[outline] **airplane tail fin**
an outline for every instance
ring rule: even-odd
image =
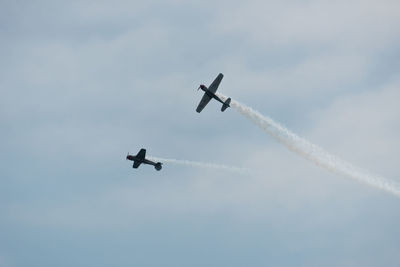
[[[230,107],[231,98],[228,98],[223,104],[221,109],[222,113],[224,111],[229,107]]]

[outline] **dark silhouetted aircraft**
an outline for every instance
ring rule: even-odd
[[[153,165],[157,171],[161,170],[162,168],[162,163],[158,162],[157,163],[149,160],[145,158],[146,156],[146,149],[144,149],[142,148],[138,153],[136,156],[132,155],[127,155],[126,159],[129,160],[133,161],[133,168],[138,168],[142,163],[144,164]]]
[[[212,98],[213,98],[222,103],[222,106],[221,111],[223,112],[226,108],[230,107],[231,98],[229,98],[224,102],[215,94],[221,81],[223,77],[223,73],[220,73],[208,88],[205,85],[201,84],[197,90],[201,89],[205,92],[196,110],[199,114],[209,102]]]

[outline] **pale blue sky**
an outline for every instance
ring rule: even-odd
[[[319,168],[289,151],[232,109],[221,113],[219,104],[211,102],[201,114],[194,112],[202,93],[195,91],[200,83],[209,84],[219,72],[226,74],[219,90],[273,118],[307,139],[354,164],[399,182],[400,87],[400,5],[398,1],[247,1],[240,3],[228,1],[20,1],[2,0],[0,4],[0,115],[0,266],[326,266],[399,266],[400,232],[399,199],[387,193]],[[160,173],[146,165],[134,171],[125,159],[126,152],[136,153],[142,147],[147,148],[149,155],[225,164],[254,169],[255,174],[243,174],[165,164]]]

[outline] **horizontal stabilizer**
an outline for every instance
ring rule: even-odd
[[[221,109],[222,113],[224,111],[229,107],[230,107],[231,98],[228,98],[224,103]]]
[[[154,166],[157,171],[160,171],[162,168],[162,163],[158,162],[154,165]]]

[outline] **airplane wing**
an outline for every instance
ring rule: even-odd
[[[142,148],[138,153],[136,156],[136,157],[141,159],[145,159],[146,151],[147,150]]]
[[[213,93],[215,93],[217,90],[219,85],[223,78],[223,74],[221,72],[215,79],[209,87],[209,88],[207,89]]]
[[[141,164],[142,163],[138,161],[134,161],[133,166],[133,168],[138,168]]]
[[[206,94],[208,93],[204,93],[204,94],[197,108],[196,109],[196,110],[199,114],[209,102],[211,99],[211,97]]]

